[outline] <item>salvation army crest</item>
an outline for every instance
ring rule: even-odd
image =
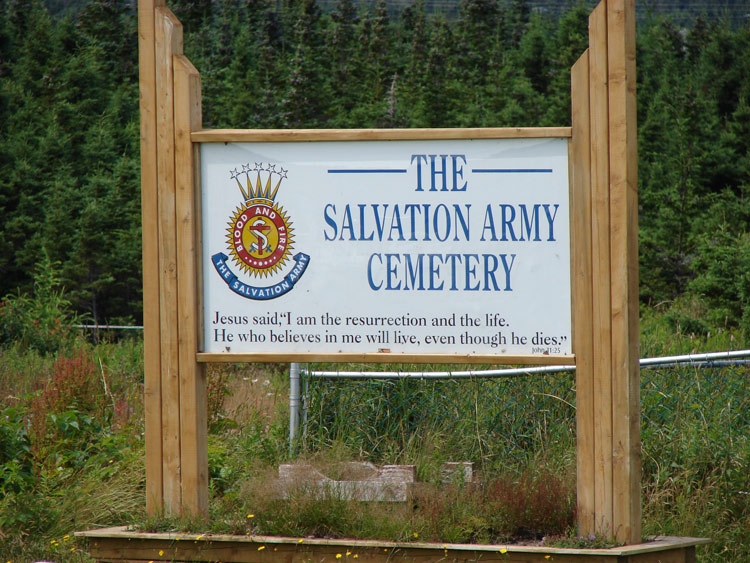
[[[291,290],[306,270],[310,257],[303,253],[292,254],[294,243],[294,232],[291,219],[276,199],[288,171],[274,164],[254,163],[253,168],[248,164],[241,165],[241,170],[230,170],[230,178],[236,183],[243,199],[228,219],[226,231],[227,254],[221,252],[213,255],[212,260],[216,270],[232,291],[246,298],[257,300],[265,300],[279,297]],[[237,268],[243,280],[233,271],[232,267]],[[261,279],[267,285],[256,285]]]

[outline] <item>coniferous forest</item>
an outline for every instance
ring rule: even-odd
[[[265,128],[556,126],[570,125],[569,68],[587,47],[587,18],[591,3],[573,3],[562,13],[542,13],[523,0],[464,0],[450,13],[428,9],[422,0],[397,5],[381,0],[367,5],[341,0],[325,4],[325,11],[313,0],[170,0],[168,4],[185,26],[185,52],[202,74],[204,127]],[[39,267],[51,268],[77,312],[99,323],[141,323],[141,239],[140,218],[137,17],[133,0],[88,0],[77,10],[51,13],[41,0],[4,0],[0,12],[0,296],[32,292]],[[644,306],[663,307],[684,330],[699,332],[738,324],[750,332],[750,31],[749,21],[697,17],[678,24],[663,15],[639,13],[637,50],[639,150],[640,298]]]

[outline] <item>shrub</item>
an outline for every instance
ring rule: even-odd
[[[24,347],[38,351],[44,354],[56,352],[74,339],[75,333],[73,325],[80,323],[81,318],[72,311],[71,304],[65,297],[63,288],[55,270],[56,266],[45,251],[35,273],[33,297],[21,293],[7,295],[0,304],[0,344],[18,342]]]
[[[706,316],[715,324],[735,326],[741,323],[750,315],[750,232],[737,236],[724,226],[704,237],[699,248],[700,253],[693,266],[696,276],[689,286],[694,293],[703,297],[709,305]]]

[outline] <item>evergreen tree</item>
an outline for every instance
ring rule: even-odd
[[[323,65],[320,48],[322,44],[320,22],[322,14],[315,0],[302,0],[298,10],[298,16],[294,28],[295,53],[289,65],[287,90],[282,101],[282,122],[285,127],[322,127],[326,122],[326,95]]]
[[[551,76],[548,89],[547,102],[548,107],[542,124],[549,126],[562,126],[571,124],[570,69],[588,47],[588,9],[582,4],[578,4],[573,8],[567,10],[557,23],[557,30],[554,37],[554,45],[551,50],[549,72]]]
[[[519,64],[535,91],[543,95],[547,95],[551,74],[551,54],[554,50],[549,40],[554,36],[546,21],[540,17],[536,16],[531,19],[527,30],[520,41],[518,52]]]
[[[12,54],[11,49],[11,38],[9,34],[6,11],[0,7],[0,79],[5,76],[10,72],[10,67]],[[0,118],[2,118],[2,114],[0,114]],[[0,106],[0,111],[3,109]]]
[[[459,18],[457,22],[458,32],[457,44],[458,69],[472,84],[477,82],[489,65],[491,60],[500,54],[501,44],[498,36],[500,17],[500,7],[497,0],[463,0],[460,5]]]
[[[236,32],[232,38],[232,50],[233,54],[228,65],[220,73],[222,88],[215,103],[215,113],[227,127],[246,128],[251,127],[252,117],[257,112],[258,98],[260,94],[260,70],[259,65],[260,59],[257,55],[258,47],[256,40],[257,34],[252,23],[248,22],[237,26]]]
[[[497,0],[464,0],[460,6],[459,17],[455,24],[456,36],[455,47],[449,71],[453,84],[452,88],[457,97],[456,101],[463,109],[456,117],[456,126],[475,126],[486,122],[487,114],[486,84],[493,71],[493,66],[503,58],[503,48],[500,7]]]
[[[509,43],[511,47],[519,47],[522,38],[525,34],[526,30],[531,18],[531,9],[527,0],[511,0],[510,7],[508,14],[509,24]]]
[[[448,127],[453,125],[451,112],[454,108],[452,94],[449,90],[449,77],[447,60],[449,59],[449,46],[451,42],[450,30],[446,21],[441,18],[437,18],[434,24],[422,87],[421,112],[421,120],[426,127]]]
[[[231,40],[231,57],[227,67],[217,70],[217,79],[221,88],[215,92],[212,103],[217,107],[216,114],[221,116],[221,121],[224,126],[235,128],[280,127],[277,106],[279,92],[282,87],[283,76],[278,66],[282,57],[283,33],[280,20],[274,9],[275,4],[268,0],[247,0],[238,14]]]
[[[700,36],[694,32],[688,35],[699,50],[704,44],[699,62],[701,72],[705,74],[705,80],[704,85],[710,98],[715,99],[719,116],[723,119],[728,118],[735,110],[739,101],[739,94],[742,82],[747,78],[744,72],[750,68],[746,59],[749,52],[747,46],[738,41],[739,35],[723,25],[715,25],[710,34],[710,41],[706,41],[705,31],[702,38],[703,44],[697,40]]]
[[[218,0],[210,3],[210,10],[205,18],[196,19],[187,31],[185,29],[184,52],[201,74],[203,126],[208,127],[230,127],[228,112],[231,104],[225,102],[229,83],[229,68],[235,55],[236,38],[243,23],[243,11],[241,7],[241,0]],[[179,13],[181,8],[178,4],[175,8]]]
[[[25,290],[31,281],[30,273],[43,250],[55,261],[65,264],[62,283],[73,290],[71,294],[79,310],[94,311],[97,317],[96,296],[113,283],[111,263],[128,256],[131,270],[139,268],[140,241],[130,239],[130,249],[113,258],[109,254],[116,245],[109,238],[112,231],[103,228],[100,219],[111,225],[138,225],[139,215],[137,189],[137,85],[127,81],[135,67],[132,54],[112,44],[99,25],[126,27],[130,16],[115,7],[117,3],[93,2],[79,27],[66,17],[54,22],[40,5],[33,4],[23,23],[27,31],[11,73],[2,79],[2,90],[9,102],[8,119],[4,124],[7,143],[3,144],[4,157],[0,169],[0,191],[4,220],[0,244],[13,250],[0,264],[3,282]],[[128,160],[134,173],[127,181],[129,187],[127,200],[120,205],[103,205],[115,187],[110,180],[102,179],[98,190],[92,193],[86,189],[92,176],[105,178],[116,161]],[[114,315],[132,314],[139,306],[137,296],[125,305],[112,298],[110,312]],[[92,244],[84,251],[76,251],[80,237],[88,237]],[[128,287],[139,288],[130,275]]]
[[[372,12],[368,12],[360,21],[357,45],[354,58],[356,82],[352,89],[357,97],[357,104],[350,113],[350,123],[357,127],[394,127],[398,123],[399,115],[397,109],[398,102],[394,83],[398,72],[392,59],[389,47],[392,43],[393,36],[385,2],[380,0]]]
[[[29,289],[31,282],[30,273],[43,245],[43,235],[40,228],[43,221],[45,196],[50,180],[62,173],[67,161],[65,151],[66,137],[56,121],[53,109],[59,71],[59,52],[52,33],[53,26],[44,8],[36,1],[12,3],[9,12],[15,57],[9,76],[3,78],[4,91],[7,104],[3,148],[4,157],[0,171],[0,200],[3,206],[3,244],[12,251],[0,258],[0,291],[4,294],[14,288]]]
[[[716,100],[706,96],[694,67],[686,57],[686,51],[683,37],[670,25],[663,25],[651,39],[667,48],[656,55],[660,68],[653,69],[659,85],[652,96],[641,101],[647,105],[646,118],[640,126],[639,135],[640,162],[639,166],[641,218],[641,292],[645,299],[673,298],[685,291],[692,276],[691,265],[695,255],[697,242],[705,225],[701,218],[713,196],[725,190],[727,173],[726,165],[731,161],[731,154],[720,135],[721,127]]]
[[[373,119],[368,119],[367,126],[384,127],[394,127],[397,123],[395,92],[395,81],[397,74],[390,56],[389,48],[393,41],[393,36],[385,0],[378,0],[371,19],[372,25],[372,33],[367,43],[368,53],[367,58],[370,62],[367,84],[364,91],[371,94],[366,103],[373,108],[372,115]]]
[[[397,48],[404,54],[400,64],[404,69],[402,76],[396,78],[396,97],[401,103],[404,124],[408,127],[417,127],[425,126],[419,115],[421,102],[421,86],[424,82],[427,68],[427,58],[429,46],[428,39],[428,27],[425,9],[423,0],[417,0],[412,4],[403,10],[401,18],[401,32],[398,36],[399,45]]]
[[[105,70],[109,82],[118,84],[124,80],[136,80],[136,61],[133,55],[137,50],[137,39],[136,20],[127,0],[89,0],[79,15],[78,26],[80,34],[85,38],[89,45],[97,47],[101,58],[105,65]]]
[[[15,52],[18,56],[22,52],[21,48],[28,33],[33,20],[43,9],[39,0],[10,0],[7,7],[7,29],[9,42],[11,46],[9,52]]]
[[[168,6],[173,12],[182,24],[187,35],[196,32],[211,20],[213,13],[213,8],[214,2],[211,0],[170,0]]]
[[[333,105],[330,113],[332,127],[343,127],[355,125],[351,122],[350,113],[357,104],[361,86],[358,81],[362,78],[359,74],[359,62],[355,54],[359,49],[361,35],[358,28],[359,18],[356,8],[352,0],[337,0],[331,13],[331,25],[326,34],[326,58],[330,66],[326,74],[328,85],[327,90],[330,94]]]
[[[281,127],[281,122],[279,118],[280,111],[280,100],[284,85],[284,79],[281,68],[284,53],[283,48],[283,41],[284,31],[278,14],[273,10],[272,4],[269,0],[262,11],[258,29],[258,89],[259,95],[256,99],[257,103],[253,123],[260,127]]]

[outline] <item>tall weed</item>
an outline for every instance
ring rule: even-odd
[[[55,359],[52,355],[47,356],[23,347],[15,342],[7,345],[0,345],[0,399],[5,404],[16,404],[21,401],[23,396],[39,388],[40,382],[45,380],[51,376]]]
[[[104,347],[95,352],[90,346],[79,341],[79,346],[46,359],[38,350],[27,348],[25,352],[17,344],[0,351],[0,372],[8,375],[5,390],[13,394],[13,399],[0,412],[0,559],[6,561],[46,559],[61,562],[88,561],[88,557],[76,547],[72,538],[72,531],[97,525],[113,525],[134,519],[143,509],[143,489],[142,436],[139,424],[132,425],[135,406],[141,404],[142,370],[140,359],[133,361],[132,344],[120,345],[120,350]],[[40,373],[33,374],[35,366],[41,366]],[[12,374],[18,367],[16,380]]]
[[[472,379],[437,381],[413,379],[382,381],[325,381],[312,379],[308,381],[310,407],[306,427],[306,446],[310,452],[325,448],[338,441],[346,443],[349,449],[363,458],[380,463],[413,463],[415,445],[430,444],[434,453],[440,450],[451,461],[470,460],[481,465],[502,467],[528,461],[540,447],[552,456],[574,445],[574,381],[572,377],[530,376],[516,379]]]
[[[530,467],[519,475],[507,473],[487,476],[479,483],[456,481],[417,484],[412,490],[408,501],[401,503],[361,502],[345,498],[334,488],[325,491],[304,481],[291,486],[279,487],[273,476],[274,468],[258,471],[243,483],[237,495],[225,499],[217,508],[215,523],[229,514],[237,515],[233,521],[224,520],[224,531],[290,536],[345,537],[405,541],[417,539],[421,541],[477,543],[504,542],[521,539],[539,542],[545,535],[563,535],[575,524],[575,484],[568,474],[564,477]]]
[[[736,326],[730,325],[709,315],[709,308],[706,302],[698,296],[693,295],[676,299],[641,311],[640,326],[641,332],[640,343],[641,357],[652,357],[747,349],[750,344],[750,333]]]
[[[74,312],[70,302],[66,297],[57,273],[57,265],[51,261],[45,250],[35,271],[33,296],[20,293],[7,295],[0,303],[0,345],[16,344],[28,349],[35,350],[43,354],[53,353],[69,345],[76,339],[77,333],[73,326],[81,322],[82,317]]]

